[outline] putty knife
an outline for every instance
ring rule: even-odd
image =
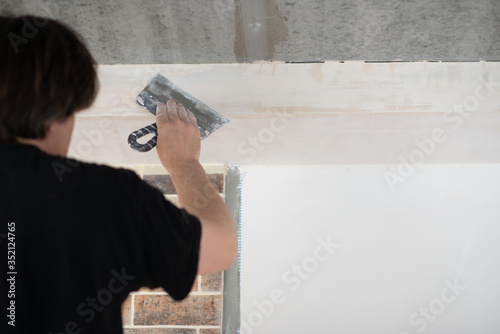
[[[193,113],[197,121],[201,135],[201,141],[209,135],[230,121],[205,104],[185,91],[162,75],[157,73],[136,98],[136,102],[145,108],[154,115],[156,115],[156,107],[158,103],[165,103],[171,99],[178,103],[182,104],[185,108]],[[156,146],[157,140],[157,126],[155,122],[130,134],[128,138],[128,142],[133,149],[142,152],[147,152]],[[146,143],[141,145],[136,140],[151,133],[155,136]]]

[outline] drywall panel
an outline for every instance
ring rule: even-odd
[[[386,185],[386,166],[246,167],[242,169],[241,222],[241,333],[286,333],[290,334],[317,333],[392,333],[396,334],[421,333],[497,333],[500,328],[500,286],[500,263],[497,258],[500,253],[500,209],[497,202],[500,197],[500,165],[432,165],[424,166],[393,193]]]
[[[500,163],[500,63],[378,63],[348,62],[344,63],[301,64],[266,63],[258,64],[182,65],[120,65],[99,67],[101,90],[93,107],[78,114],[70,150],[71,156],[86,160],[117,165],[160,164],[156,152],[138,153],[130,149],[126,139],[130,133],[155,121],[155,117],[135,103],[135,98],[156,72],[161,73],[229,119],[230,123],[202,142],[202,163],[255,164],[376,164],[427,163]],[[428,145],[422,149],[423,141]]]

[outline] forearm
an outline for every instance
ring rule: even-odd
[[[202,274],[218,272],[225,269],[229,268],[233,262],[237,251],[237,241],[235,228],[230,214],[224,202],[213,185],[208,178],[199,162],[193,160],[171,169],[170,173],[173,182],[178,194],[181,207],[198,218],[202,226],[202,236],[200,246],[200,258],[198,266],[198,273]]]
[[[201,164],[196,160],[185,162],[169,171],[179,198],[180,206],[185,209],[190,213],[201,219],[214,220],[218,221],[221,220],[225,223],[232,220],[226,206],[215,187],[209,180]]]
[[[180,206],[193,215],[197,217],[201,224],[200,253],[197,272],[201,274],[218,272],[228,268],[233,263],[237,250],[237,240],[235,230],[231,216],[224,202],[216,189],[209,179],[199,162],[200,150],[200,133],[194,115],[181,105],[176,105],[174,101],[168,101],[168,105],[158,103],[157,110],[158,138],[157,150],[160,160],[170,174],[179,198]]]

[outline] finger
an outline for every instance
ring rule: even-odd
[[[194,126],[198,126],[197,123],[196,119],[194,115],[191,111],[187,110],[187,115],[190,123]]]
[[[185,107],[181,104],[177,104],[177,111],[179,119],[185,122],[189,122],[189,121]]]
[[[169,120],[172,120],[179,119],[177,111],[177,107],[176,103],[172,100],[169,100],[167,103],[167,110],[166,114],[167,114]]]
[[[156,115],[157,117],[166,116],[166,104],[164,103],[159,103],[156,108]]]

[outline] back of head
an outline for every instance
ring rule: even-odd
[[[46,134],[47,125],[53,122],[63,121],[76,112],[91,106],[97,94],[98,84],[95,62],[87,48],[75,32],[65,25],[54,20],[31,16],[0,17],[0,143],[15,143],[17,138],[43,139]]]

